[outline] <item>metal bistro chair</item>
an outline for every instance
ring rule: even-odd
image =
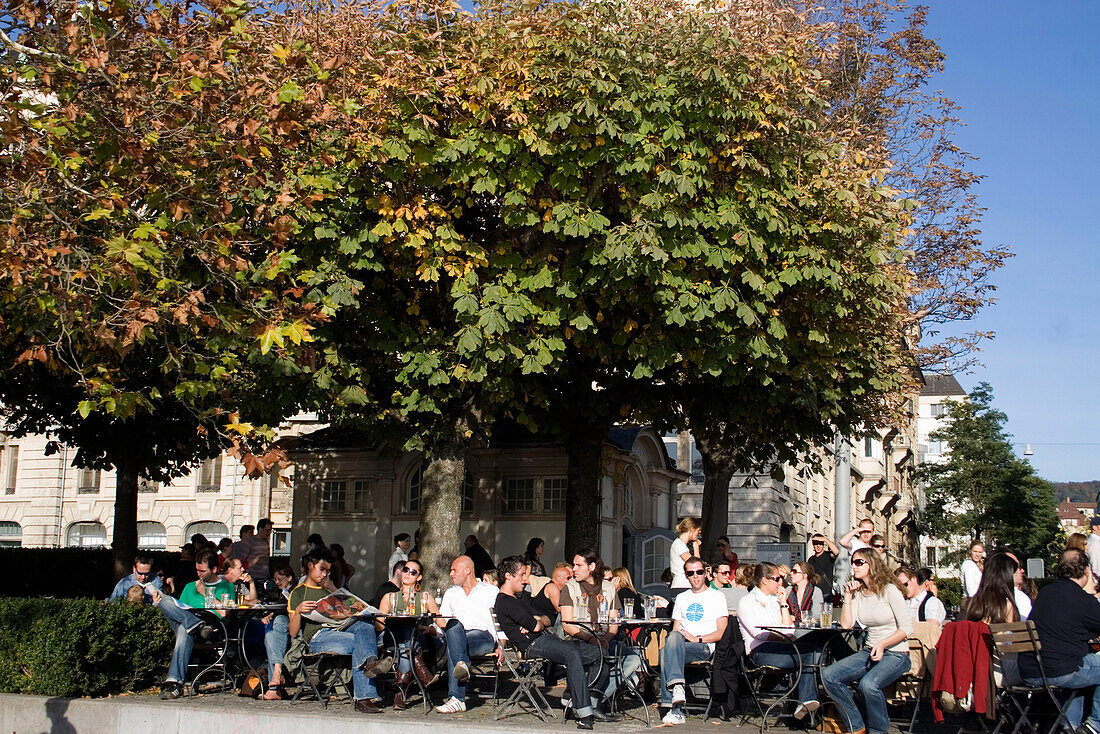
[[[998,701],[1013,713],[1009,716],[1000,716],[992,734],[998,734],[1007,723],[1014,719],[1015,723],[1010,734],[1017,734],[1025,724],[1033,731],[1038,732],[1041,728],[1031,719],[1032,709],[1037,699],[1043,698],[1042,693],[1053,704],[1057,714],[1048,732],[1058,731],[1060,725],[1070,726],[1065,714],[1072,697],[1064,696],[1062,701],[1057,692],[1069,692],[1069,689],[1062,689],[1050,684],[1042,664],[1041,655],[1041,645],[1033,621],[1024,621],[989,625],[994,656],[1004,657],[1009,654],[1034,653],[1042,679],[1042,685],[1033,686],[1021,683],[1004,687]]]
[[[503,703],[499,703],[495,716],[496,721],[502,719],[514,708],[536,715],[545,723],[554,716],[552,707],[538,686],[539,681],[543,675],[544,668],[548,661],[533,655],[529,656],[510,643],[506,636],[501,633],[495,610],[493,616],[494,631],[503,651],[503,662],[516,681],[516,687]],[[530,709],[524,708],[529,703]]]

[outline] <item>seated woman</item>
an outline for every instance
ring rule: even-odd
[[[791,572],[792,587],[789,593],[788,599],[793,620],[798,624],[820,619],[823,603],[822,592],[818,585],[820,578],[808,562],[804,561],[795,564]]]
[[[634,604],[635,614],[640,605],[639,600],[639,595],[633,583],[631,574],[626,567],[618,567],[613,570],[611,581],[616,590],[620,606],[624,606],[624,602],[628,601]]]
[[[802,665],[813,665],[820,654],[815,647],[794,642],[780,633],[768,630],[763,627],[794,627],[785,595],[779,596],[782,577],[776,565],[762,561],[755,568],[752,590],[739,601],[737,611],[738,622],[747,652],[757,666],[769,666],[784,670],[796,670]],[[797,683],[797,705],[794,714],[797,720],[820,708],[817,698],[815,677],[812,669],[803,668]]]
[[[422,644],[412,645],[412,635],[423,635],[426,629],[406,621],[387,620],[382,623],[392,634],[398,647],[398,671],[393,705],[395,710],[403,710],[405,706],[405,692],[411,681],[411,676],[414,670],[421,683],[427,687],[436,679],[426,665],[421,652]],[[434,598],[427,592],[418,590],[422,575],[422,566],[419,561],[410,559],[405,564],[399,590],[384,595],[379,608],[384,615],[439,615],[439,609]],[[411,647],[416,647],[416,653],[411,653]]]
[[[267,700],[278,700],[282,698],[280,688],[284,683],[282,664],[289,645],[289,617],[285,614],[271,614],[261,618],[265,626],[264,644],[267,654],[269,687],[262,697]],[[290,566],[282,564],[274,568],[272,577],[284,600],[289,600],[290,593],[298,583]]]
[[[977,591],[968,604],[966,614],[968,620],[983,622],[987,624],[999,624],[1020,621],[1021,617],[1015,601],[1015,575],[1021,568],[1015,559],[1005,553],[997,552],[987,558],[981,581]],[[1022,682],[1015,654],[994,658],[994,675],[999,685],[1013,685]]]
[[[821,673],[824,689],[837,705],[848,731],[858,733],[886,734],[889,728],[889,720],[883,688],[896,681],[910,669],[908,637],[913,631],[913,624],[903,594],[883,560],[884,556],[871,548],[861,548],[853,553],[851,562],[853,578],[844,588],[840,625],[850,629],[857,621],[868,631],[865,646],[855,653],[826,667]],[[857,682],[862,695],[866,721],[855,701],[848,683]]]

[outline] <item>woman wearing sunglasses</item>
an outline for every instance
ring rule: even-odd
[[[826,667],[820,674],[825,690],[837,705],[849,731],[855,734],[887,734],[889,723],[886,702],[882,689],[900,678],[910,667],[908,637],[914,630],[903,594],[882,559],[882,555],[870,548],[854,551],[851,562],[853,578],[844,588],[840,623],[845,628],[851,628],[856,621],[867,629],[866,643],[861,650]],[[862,714],[848,684],[857,681],[865,710]]]
[[[398,591],[388,593],[382,599],[379,609],[383,614],[419,617],[429,614],[436,615],[440,613],[435,600],[430,594],[419,590],[423,567],[418,560],[407,560],[401,576],[401,586]],[[387,624],[399,648],[397,683],[393,705],[395,710],[403,710],[405,706],[405,693],[410,683],[413,669],[423,685],[430,685],[436,678],[427,667],[421,653],[422,643],[415,646],[416,652],[410,655],[412,634],[423,635],[423,631],[405,619]]]
[[[792,583],[788,598],[792,617],[796,623],[819,619],[821,614],[823,603],[823,596],[821,590],[818,586],[820,580],[811,565],[805,561],[794,564],[790,575]]]
[[[794,627],[786,595],[781,593],[783,578],[777,566],[767,562],[757,564],[753,580],[753,589],[739,601],[737,608],[738,623],[748,654],[757,666],[769,666],[783,670],[799,669],[799,657],[803,667],[797,686],[798,703],[793,716],[799,720],[820,707],[816,693],[815,677],[812,668],[805,667],[815,663],[820,653],[811,646],[804,647],[780,633],[766,629],[765,627]]]

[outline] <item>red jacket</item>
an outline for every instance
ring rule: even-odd
[[[956,621],[945,625],[936,647],[937,653],[932,691],[932,702],[934,717],[937,722],[942,722],[944,717],[938,693],[945,690],[959,699],[965,698],[969,689],[973,686],[973,711],[991,716],[993,712],[988,702],[991,678],[990,671],[991,663],[988,639],[990,634],[988,625],[982,622]]]

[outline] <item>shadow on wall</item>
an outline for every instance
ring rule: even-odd
[[[71,701],[66,698],[50,698],[45,703],[46,713],[51,723],[49,734],[76,734],[76,728],[70,723],[66,717],[67,710]]]

